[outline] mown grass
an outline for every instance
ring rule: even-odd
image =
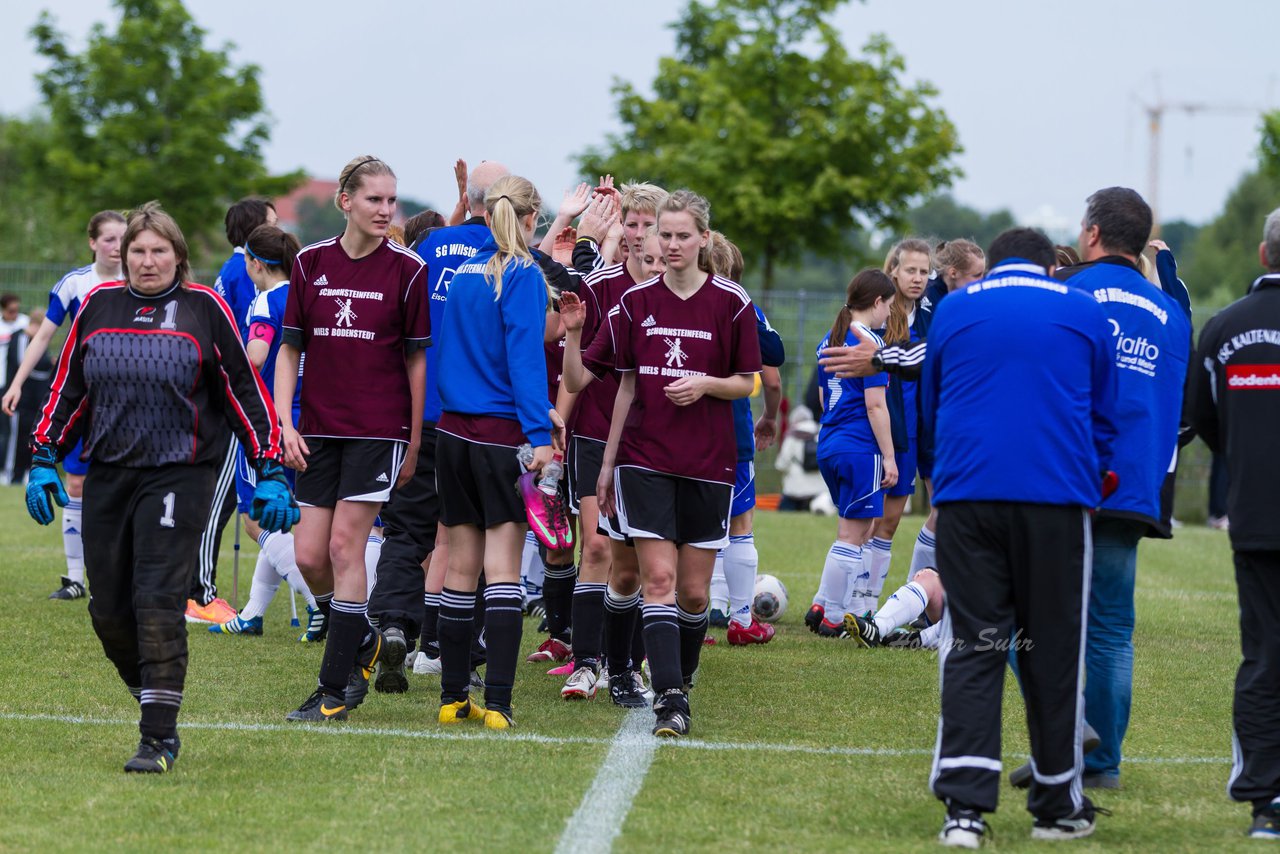
[[[283,727],[283,715],[310,692],[321,650],[296,643],[283,594],[272,606],[263,638],[216,637],[193,625],[181,757],[175,772],[160,778],[125,777],[120,768],[136,743],[136,707],[103,657],[81,602],[46,601],[62,565],[60,534],[27,521],[17,488],[0,490],[0,598],[0,751],[7,772],[0,776],[0,848],[16,850],[172,850],[243,844],[251,850],[356,845],[391,850],[462,848],[551,851],[592,780],[624,715],[606,701],[569,705],[558,698],[559,681],[534,665],[520,665],[515,701],[518,733],[560,737],[563,743],[524,741],[472,731],[474,740],[441,739],[434,718],[438,683],[414,676],[408,695],[372,695],[346,725],[319,732]],[[693,701],[696,740],[754,746],[732,749],[662,746],[615,845],[618,850],[933,850],[942,810],[926,788],[938,708],[936,658],[927,652],[859,649],[814,637],[800,623],[835,527],[829,519],[762,513],[756,526],[762,569],[785,580],[792,603],[773,645],[740,650],[721,643],[706,650]],[[1073,844],[1072,850],[1181,850],[1243,846],[1249,811],[1225,798],[1232,680],[1238,657],[1235,593],[1225,535],[1188,527],[1172,542],[1145,542],[1140,553],[1135,700],[1122,791],[1099,794],[1096,802],[1115,811],[1091,840]],[[1033,850],[1021,793],[1006,787],[994,818],[994,851]],[[1021,701],[1011,681],[1004,694],[1006,765],[1018,764],[1027,748]],[[891,585],[903,579],[918,519],[908,519],[899,533]],[[249,547],[241,558],[244,591],[256,551]],[[224,591],[230,592],[230,548],[220,567]],[[31,718],[40,715],[81,717],[97,724]],[[879,749],[880,755],[849,755],[848,748]],[[537,643],[528,621],[525,647]]]

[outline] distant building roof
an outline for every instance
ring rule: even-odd
[[[296,227],[298,220],[298,205],[304,199],[311,199],[320,204],[330,205],[338,189],[338,182],[312,178],[285,196],[278,198],[274,202],[281,227],[287,230]]]

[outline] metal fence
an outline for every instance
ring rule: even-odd
[[[792,401],[802,401],[806,387],[816,363],[816,346],[830,329],[843,297],[840,291],[774,291],[754,295],[783,339],[788,358],[782,369],[784,395]],[[1176,517],[1192,521],[1203,520],[1206,514],[1210,456],[1202,444],[1197,442],[1187,448],[1180,462]],[[48,291],[68,271],[64,267],[44,264],[0,263],[0,293],[15,293],[21,298],[24,311],[30,307],[47,305]],[[777,491],[781,476],[773,469],[773,453],[765,452],[757,462],[758,486],[763,491]],[[1196,329],[1216,312],[1217,308],[1196,308],[1193,313]],[[212,284],[217,271],[195,270],[193,276],[196,281]]]

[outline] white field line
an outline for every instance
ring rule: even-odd
[[[305,732],[331,736],[374,736],[442,741],[492,741],[496,743],[521,742],[539,744],[570,745],[575,744],[612,745],[615,739],[596,737],[551,736],[519,731],[494,734],[477,730],[471,732],[448,729],[406,729],[350,726],[343,724],[286,724],[179,720],[179,730],[203,730],[257,732]],[[932,748],[872,748],[833,745],[829,746],[758,742],[713,742],[695,739],[671,739],[658,742],[658,746],[679,750],[737,752],[752,751],[803,754],[822,756],[875,756],[894,757],[933,756]],[[71,715],[0,713],[0,720],[20,722],[47,722],[74,725],[137,727],[137,719],[95,718]],[[1229,756],[1198,756],[1146,757],[1125,755],[1124,763],[1162,765],[1195,765],[1232,764]],[[1009,758],[1027,759],[1027,754],[1006,754]]]
[[[648,708],[630,709],[610,744],[610,748],[593,781],[574,813],[569,819],[556,848],[556,854],[607,854],[621,830],[635,798],[641,789],[657,750],[659,740],[650,733],[653,716]]]

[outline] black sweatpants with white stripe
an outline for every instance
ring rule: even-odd
[[[170,465],[156,468],[126,468],[95,461],[85,479],[83,528],[86,571],[91,593],[88,608],[96,634],[127,688],[142,702],[142,734],[162,738],[172,735],[182,695],[188,662],[185,606],[216,473],[211,466]]]
[[[1229,782],[1229,793],[1234,800],[1252,802],[1256,810],[1280,795],[1280,629],[1280,551],[1236,551],[1234,559],[1239,598],[1242,659],[1236,678],[1233,714],[1233,768]]]
[[[941,716],[931,782],[932,791],[949,805],[990,812],[996,809],[1001,773],[1001,699],[1009,649],[1017,650],[1031,744],[1033,776],[1027,809],[1039,819],[1069,816],[1083,804],[1082,775],[1083,659],[1092,547],[1089,515],[1079,507],[993,502],[963,502],[939,505],[936,562],[947,593],[940,661]]]
[[[199,541],[198,562],[194,572],[188,598],[194,599],[201,605],[206,605],[217,597],[216,572],[221,540],[224,530],[237,509],[237,497],[235,489],[235,465],[238,442],[232,439],[218,471],[206,516],[205,526]]]

